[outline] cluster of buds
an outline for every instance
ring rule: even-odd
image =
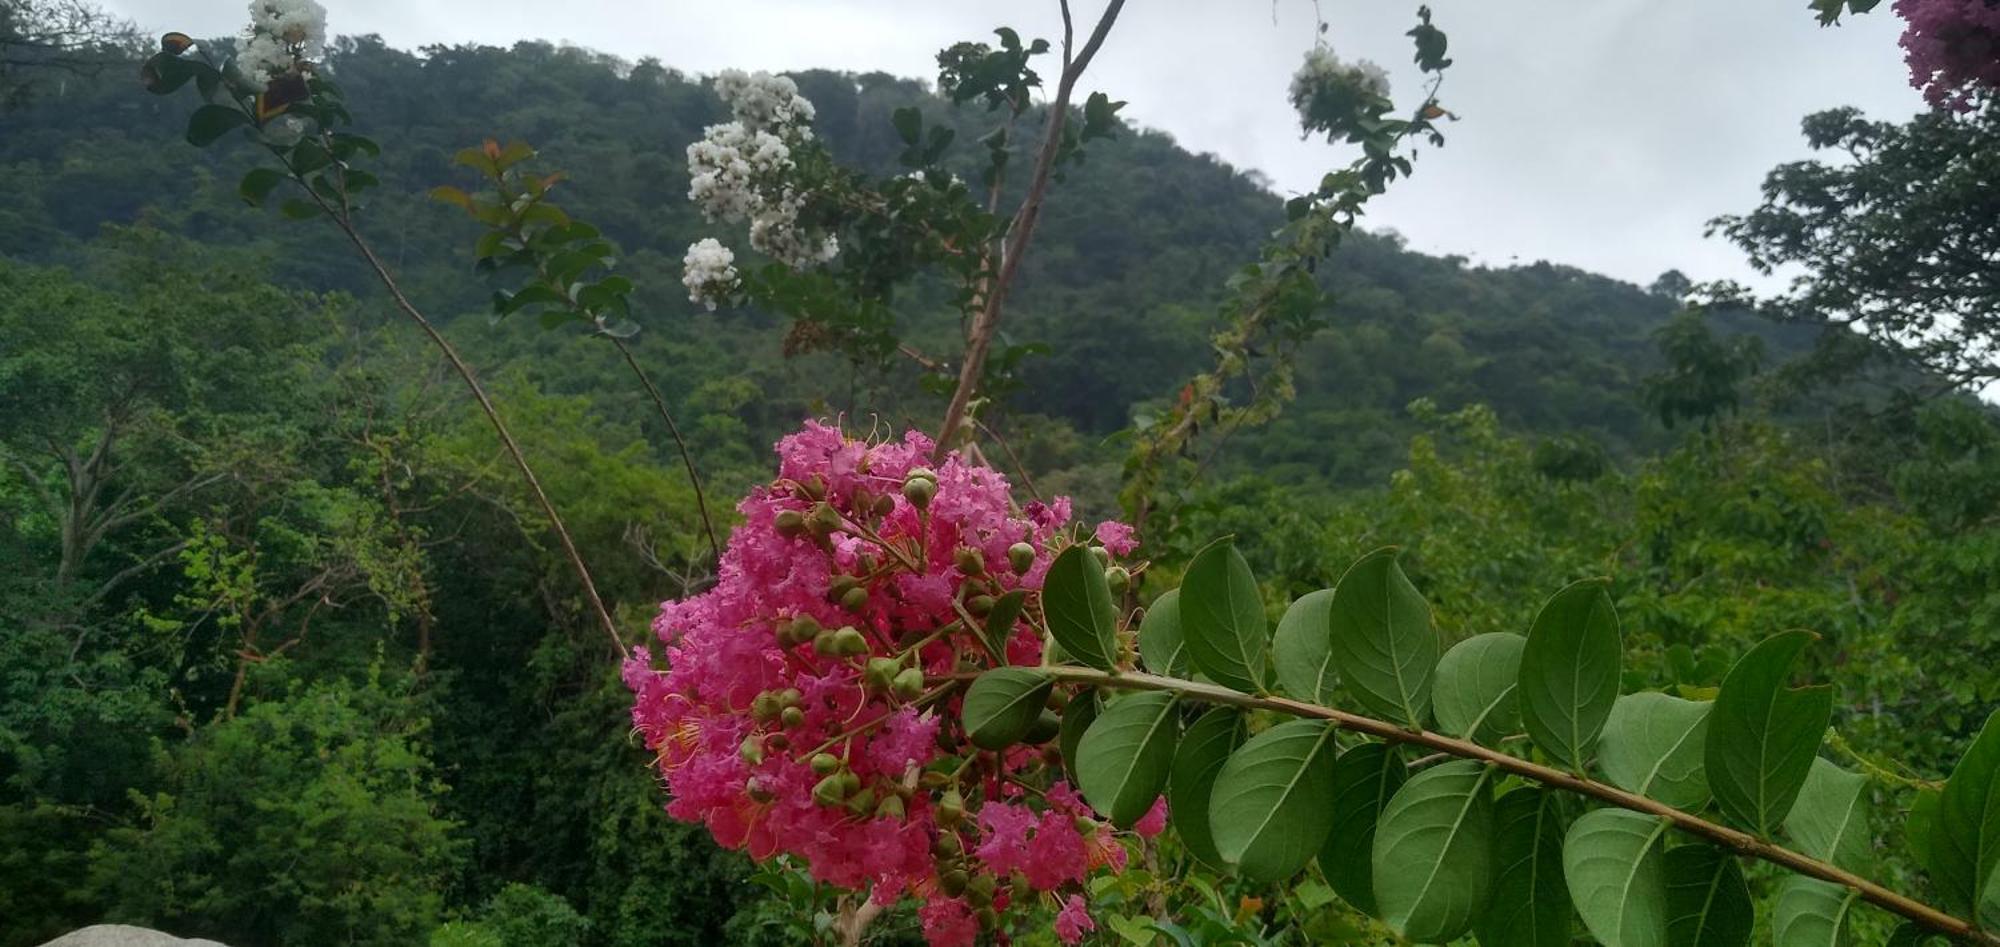
[[[1073,524],[1067,500],[1015,508],[1002,475],[953,455],[933,465],[925,437],[870,445],[822,424],[780,441],[780,476],[740,504],[746,522],[731,535],[715,589],[685,601],[665,603],[654,627],[667,652],[663,670],[642,650],[627,668],[637,726],[655,752],[671,795],[670,815],[706,824],[720,842],[760,858],[791,854],[821,882],[863,891],[884,905],[913,894],[932,945],[970,944],[981,930],[999,930],[1028,913],[1052,911],[1094,871],[1123,865],[1126,844],[1063,781],[1056,741],[1062,697],[1056,695],[1035,734],[999,752],[974,746],[957,719],[964,687],[981,669],[1041,663],[1044,636],[1039,603],[1041,581],[1056,553],[1080,542],[1098,551],[1109,574],[1130,581],[1115,559],[1132,551],[1131,530],[1112,522],[1088,530]]]

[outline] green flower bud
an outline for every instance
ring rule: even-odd
[[[988,872],[974,875],[967,886],[966,897],[975,907],[984,907],[990,905],[997,890],[997,878]]]
[[[851,626],[844,626],[833,634],[832,639],[833,653],[840,656],[858,656],[869,653],[869,646],[866,639],[861,632]]]
[[[789,739],[783,732],[773,732],[765,736],[764,744],[768,751],[783,751],[789,748]]]
[[[817,501],[825,498],[827,485],[823,477],[819,474],[815,474],[805,481],[800,483],[798,489],[799,494],[808,499]]]
[[[899,795],[890,794],[885,796],[877,803],[874,814],[877,819],[884,818],[900,820],[905,818],[906,813],[904,801]]]
[[[975,616],[983,617],[990,613],[996,601],[992,595],[980,594],[972,597],[966,601],[966,609]]]
[[[800,690],[796,688],[786,688],[778,692],[779,705],[784,708],[798,707],[802,702],[803,696]]]
[[[844,770],[837,774],[842,779],[843,795],[851,795],[860,790],[861,784],[860,778],[851,770]]]
[[[940,826],[949,828],[958,824],[964,818],[963,798],[955,788],[946,791],[940,798],[936,808],[936,818]]]
[[[1098,827],[1098,823],[1094,820],[1086,816],[1078,816],[1074,818],[1073,824],[1077,832],[1086,836],[1095,832]]]
[[[1036,557],[1035,547],[1026,542],[1018,542],[1010,546],[1007,553],[1010,565],[1015,573],[1024,574],[1032,568]]]
[[[891,684],[892,693],[897,698],[904,701],[915,700],[923,694],[925,681],[923,671],[915,666],[901,670],[895,675]]]
[[[865,607],[869,600],[869,594],[866,588],[855,586],[847,590],[841,597],[841,605],[847,609],[857,611]]]
[[[1123,596],[1130,587],[1130,573],[1122,567],[1113,566],[1105,570],[1105,577],[1113,596]]]
[[[776,694],[771,692],[763,692],[754,698],[751,706],[752,718],[758,722],[767,722],[778,716],[782,708],[778,701]]]
[[[933,480],[913,478],[906,481],[902,488],[903,495],[912,505],[921,510],[926,508],[937,492],[937,483]]]
[[[805,516],[797,510],[782,510],[774,518],[774,527],[778,533],[786,538],[796,538],[805,532],[806,524]]]
[[[792,728],[802,725],[804,721],[804,715],[802,709],[795,707],[785,707],[780,714],[780,721],[782,726],[786,728]]]
[[[1091,555],[1097,560],[1100,568],[1108,568],[1111,563],[1110,553],[1107,549],[1101,546],[1089,546]]]
[[[839,652],[839,646],[836,641],[838,632],[833,629],[822,629],[813,640],[813,648],[816,653],[827,656],[837,656]]]
[[[910,479],[920,479],[927,480],[933,483],[937,483],[937,476],[935,472],[929,468],[923,467],[917,467],[911,469],[906,475],[906,482]]]
[[[878,517],[886,517],[893,513],[895,506],[893,497],[885,494],[874,497],[872,505],[872,512]]]
[[[888,657],[876,657],[868,660],[864,668],[863,682],[866,689],[873,694],[890,690],[902,668],[899,660]]]
[[[842,524],[841,516],[832,506],[824,502],[815,503],[806,521],[807,530],[817,536],[826,536],[838,530]]]
[[[976,914],[977,921],[983,931],[991,931],[997,927],[999,918],[996,910],[991,905],[979,908]]]
[[[841,804],[845,800],[844,782],[839,774],[831,774],[823,778],[816,783],[813,790],[813,797],[815,802],[821,805],[830,806]]]
[[[857,558],[856,571],[864,576],[873,574],[879,566],[879,560],[871,553],[861,553]]]
[[[775,794],[761,786],[754,778],[746,783],[745,792],[750,799],[758,803],[769,803],[775,798]]]
[[[876,793],[872,788],[860,790],[847,799],[846,806],[851,812],[857,815],[867,814],[873,810],[876,804]]]
[[[745,738],[739,748],[739,756],[746,763],[753,766],[760,764],[764,759],[764,752],[760,741],[755,737]]]
[[[969,878],[966,872],[960,869],[954,869],[940,874],[939,879],[940,888],[947,896],[955,897],[964,892],[969,882]]]
[[[1031,745],[1041,744],[1054,739],[1060,733],[1060,718],[1050,710],[1043,710],[1038,716],[1023,739],[1024,743]]]
[[[980,551],[966,546],[961,546],[954,550],[954,562],[960,572],[973,577],[981,576],[985,574],[984,558]]]
[[[829,752],[820,752],[811,757],[809,765],[814,774],[820,776],[826,776],[837,772],[841,766],[840,758]]]
[[[941,833],[932,846],[932,852],[938,859],[947,860],[959,857],[963,851],[962,841],[956,833],[952,832]]]

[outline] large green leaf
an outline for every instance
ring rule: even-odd
[[[1850,942],[1849,916],[1857,895],[1852,890],[1817,879],[1794,875],[1784,879],[1778,890],[1772,923],[1774,947],[1840,947]]]
[[[1100,697],[1095,689],[1085,691],[1074,698],[1063,708],[1058,743],[1069,778],[1073,783],[1077,778],[1077,760],[1079,744],[1084,734],[1095,720],[1100,709]]]
[[[986,646],[997,661],[1006,661],[1007,643],[1014,637],[1017,623],[1026,603],[1027,593],[1026,589],[1016,589],[999,596],[985,618],[981,633]]]
[[[1185,678],[1188,674],[1188,661],[1185,651],[1185,639],[1179,612],[1179,589],[1166,592],[1153,602],[1141,622],[1138,637],[1138,647],[1146,669],[1153,674]]]
[[[2000,861],[2000,711],[1995,711],[1957,764],[1937,803],[1929,849],[1934,879],[1957,903],[1972,905],[1976,919],[1984,926],[2000,931],[2000,882],[1994,881]]]
[[[1668,823],[1663,819],[1623,809],[1607,808],[1592,811],[1577,819],[1566,834],[1563,857],[1565,878],[1572,900],[1588,931],[1607,947],[1668,947],[1667,881],[1663,845]]]
[[[1210,804],[1215,779],[1230,756],[1244,740],[1243,715],[1234,708],[1218,706],[1210,709],[1189,726],[1176,751],[1171,767],[1168,792],[1170,818],[1182,842],[1195,857],[1216,868],[1226,867],[1226,862],[1217,850],[1211,829]]]
[[[1268,630],[1258,586],[1248,564],[1232,542],[1225,540],[1205,548],[1191,563],[1180,590],[1178,609],[1191,667],[1220,684],[1243,692],[1259,691],[1266,660]]]
[[[1423,727],[1430,714],[1433,677],[1441,645],[1432,625],[1429,605],[1399,567],[1395,548],[1372,551],[1350,566],[1337,584],[1330,608],[1332,662],[1354,697],[1369,712],[1414,727]]]
[[[1520,787],[1500,797],[1495,806],[1496,878],[1489,908],[1476,926],[1480,947],[1566,947],[1571,941],[1572,914],[1563,874],[1562,849],[1565,827],[1559,794],[1534,787]]]
[[[1851,870],[1862,870],[1868,861],[1871,846],[1865,802],[1866,776],[1844,770],[1823,758],[1815,758],[1804,786],[1784,823],[1786,831],[1797,850],[1811,857]]]
[[[1577,582],[1556,593],[1543,607],[1532,624],[1520,668],[1520,701],[1524,724],[1536,744],[1555,757],[1581,772],[1618,697],[1622,645],[1618,621],[1604,580],[1594,579]]]
[[[1334,726],[1320,720],[1291,720],[1260,733],[1231,755],[1216,777],[1210,799],[1211,830],[1219,855],[1250,879],[1269,882],[1284,879],[1301,869],[1318,852],[1330,829],[1332,810],[1326,803],[1331,794],[1336,751]]]
[[[1800,630],[1766,638],[1740,659],[1726,676],[1711,711],[1705,755],[1706,776],[1721,811],[1759,836],[1770,837],[1783,823],[1807,777],[1830,718],[1833,691],[1825,686],[1792,689],[1787,686],[1793,664],[1814,636]]]
[[[1085,545],[1072,545],[1059,554],[1049,567],[1042,591],[1042,601],[1049,632],[1067,655],[1087,666],[1108,671],[1114,668],[1116,648],[1117,607],[1111,595],[1103,568]]]
[[[1526,639],[1513,633],[1487,633],[1468,638],[1448,650],[1438,664],[1434,694],[1434,710],[1439,727],[1452,735],[1490,745],[1518,730],[1520,719],[1517,695],[1519,668]]]
[[[1704,770],[1710,703],[1685,700],[1657,692],[1642,692],[1618,697],[1605,726],[1598,749],[1598,763],[1612,784],[1691,812],[1700,808],[1711,798]]]
[[[1079,787],[1092,806],[1119,828],[1129,827],[1149,810],[1164,789],[1173,757],[1179,723],[1176,708],[1178,695],[1166,692],[1143,692],[1120,697],[1101,710],[1079,742],[1076,767]]]
[[[1053,680],[1048,674],[1032,668],[1008,667],[989,671],[976,678],[966,692],[961,713],[962,724],[974,745],[991,750],[1004,749],[1020,741],[1032,727],[1043,710],[1053,686]]]
[[[1381,813],[1409,776],[1403,753],[1393,744],[1371,742],[1358,745],[1340,754],[1335,763],[1331,805],[1333,817],[1331,830],[1319,854],[1320,867],[1337,894],[1364,913],[1376,914],[1373,880],[1373,843]]]
[[[185,133],[186,141],[198,147],[204,147],[212,143],[231,130],[250,124],[250,119],[242,109],[218,104],[205,104],[196,109],[190,116]]]
[[[1296,699],[1329,705],[1335,700],[1337,680],[1331,654],[1332,629],[1330,615],[1334,591],[1318,590],[1300,597],[1290,605],[1278,624],[1273,640],[1273,657],[1278,682],[1285,692]]]
[[[1691,844],[1667,850],[1665,857],[1668,917],[1668,941],[1676,947],[1745,947],[1750,941],[1754,925],[1754,907],[1742,871],[1732,855],[1706,844]]]
[[[1395,794],[1381,816],[1373,846],[1373,871],[1376,902],[1384,921],[1404,937],[1420,943],[1446,943],[1467,933],[1488,905],[1494,874],[1492,771],[1480,762],[1455,759],[1418,772]]]

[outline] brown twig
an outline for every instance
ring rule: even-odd
[[[1014,278],[1036,226],[1062,140],[1071,98],[1076,82],[1102,44],[1122,8],[1125,0],[1111,0],[1079,52],[1074,49],[1068,0],[1063,0],[1064,38],[1064,66],[1054,100],[1050,104],[1045,135],[1022,203],[1015,215],[1002,250],[999,270],[989,287],[971,327],[959,379],[938,434],[932,461],[941,463],[964,422],[969,405],[979,385],[1009,286]]]
[[[1617,807],[1660,818],[1675,827],[1740,855],[1769,862],[1797,873],[1854,891],[1859,898],[1926,928],[1970,944],[2000,947],[2000,935],[1983,931],[1970,922],[1893,891],[1873,881],[1741,831],[1702,818],[1647,797],[1467,741],[1288,698],[1247,694],[1217,685],[1140,673],[1110,673],[1081,667],[1044,668],[1056,681],[1117,689],[1175,692],[1204,702],[1280,712],[1296,717],[1326,720],[1341,729],[1483,763],[1552,788],[1569,791]]]
[[[694,492],[698,511],[714,561],[719,569],[721,558],[720,547],[706,501],[704,489],[687,443],[670,412],[662,394],[636,360],[630,349],[620,337],[606,333],[600,333],[616,347],[634,374],[648,392],[676,444]]]

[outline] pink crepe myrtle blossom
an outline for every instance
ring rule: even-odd
[[[932,465],[933,442],[917,432],[886,442],[857,439],[831,425],[811,422],[777,443],[778,477],[744,498],[712,590],[663,605],[653,624],[656,645],[636,650],[622,677],[634,695],[633,720],[666,783],[671,817],[705,825],[719,843],[762,859],[790,855],[819,882],[860,891],[882,905],[916,895],[922,928],[933,947],[973,943],[981,930],[1001,930],[1006,913],[1033,910],[1067,893],[1076,906],[1062,923],[1079,932],[1093,929],[1075,894],[1092,873],[1123,869],[1127,843],[1064,780],[1052,746],[1020,745],[999,754],[974,751],[957,717],[968,674],[993,666],[1040,664],[1043,641],[1028,609],[995,648],[971,627],[995,596],[1038,592],[1051,560],[1073,543],[1100,544],[1110,556],[1129,556],[1137,542],[1125,524],[1078,525],[1066,498],[1016,507],[1005,476],[953,453]]]

